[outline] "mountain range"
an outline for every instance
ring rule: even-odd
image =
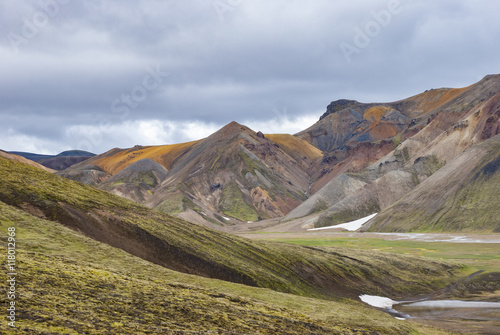
[[[233,121],[205,139],[180,144],[113,149],[98,155],[73,151],[47,158],[34,154],[0,152],[0,228],[10,234],[1,236],[9,256],[9,287],[4,286],[0,299],[9,309],[11,323],[0,323],[0,333],[16,332],[30,334],[203,334],[451,334],[411,320],[400,321],[384,312],[361,303],[360,295],[386,296],[393,299],[472,298],[495,299],[500,288],[499,273],[474,269],[453,261],[372,250],[316,246],[248,239],[224,231],[269,228],[284,232],[333,225],[379,212],[360,230],[391,232],[427,231],[492,233],[500,231],[500,75],[493,75],[463,89],[434,89],[398,102],[365,104],[350,100],[332,101],[317,123],[296,134],[264,134]],[[72,157],[79,157],[77,164],[70,164]]]
[[[476,84],[463,88],[432,89],[404,100],[388,103],[362,103],[351,100],[339,100],[330,103],[324,113],[315,124],[296,134],[264,134],[233,121],[208,137],[198,141],[162,146],[137,146],[127,149],[114,149],[85,160],[57,173],[62,176],[86,183],[144,204],[151,208],[215,228],[223,226],[273,219],[287,221],[310,216],[309,225],[317,227],[333,225],[380,212],[366,227],[373,230],[417,231],[421,230],[482,231],[500,231],[500,222],[497,218],[498,198],[494,196],[469,201],[468,224],[449,224],[445,222],[452,213],[455,221],[461,221],[461,203],[454,200],[459,193],[465,198],[464,188],[479,188],[480,179],[465,180],[485,166],[494,166],[499,153],[494,148],[499,143],[500,123],[500,75],[489,75]],[[440,185],[455,185],[446,197],[449,201],[440,205],[430,200],[434,191],[430,185],[436,185],[438,177]],[[487,185],[498,189],[497,169],[489,173]],[[410,215],[419,219],[425,211],[427,220],[409,220]],[[475,208],[491,214],[477,215]],[[462,178],[460,183],[454,183],[458,175]],[[468,161],[465,167],[460,161]]]
[[[78,150],[68,150],[60,153],[56,155],[47,155],[24,152],[20,152],[12,151],[8,153],[10,153],[36,162],[48,168],[55,170],[63,170],[75,164],[85,160],[91,157],[95,156],[95,154],[86,151]]]

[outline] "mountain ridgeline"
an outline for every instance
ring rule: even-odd
[[[18,152],[12,151],[9,153],[19,156],[23,157],[38,163],[48,168],[55,170],[63,170],[75,164],[79,163],[88,159],[96,155],[87,151],[77,150],[71,150],[62,152],[56,155],[44,155],[32,153],[24,152]]]
[[[58,173],[63,176],[96,186],[146,205],[157,210],[213,227],[244,222],[283,218],[288,221],[313,214],[315,227],[332,225],[359,218],[387,209],[419,187],[419,198],[426,198],[429,191],[422,190],[420,184],[441,170],[440,178],[454,178],[450,175],[442,176],[452,161],[488,139],[490,147],[498,143],[500,111],[498,107],[500,96],[500,75],[491,75],[468,87],[456,89],[433,89],[406,99],[390,103],[362,103],[351,100],[339,100],[331,103],[318,122],[295,135],[281,134],[261,134],[235,122],[229,124],[207,138],[193,142],[161,146],[138,146],[128,149],[115,149],[84,161]],[[498,219],[487,224],[480,220],[472,220],[467,228],[462,225],[435,224],[430,226],[425,222],[395,227],[395,215],[388,215],[383,224],[372,224],[370,229],[421,230],[443,230],[497,231],[500,226]],[[424,202],[419,202],[420,211],[436,211],[432,217],[441,211]],[[486,163],[473,160],[474,168]],[[499,204],[496,199],[488,202],[494,207]],[[489,208],[483,207],[486,212],[493,213]],[[372,220],[379,222],[382,215]],[[452,203],[446,206],[459,206]]]

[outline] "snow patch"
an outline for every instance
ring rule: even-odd
[[[345,223],[332,226],[316,228],[306,229],[309,231],[313,231],[329,229],[336,228],[342,228],[349,231],[355,231],[362,227],[365,223],[377,215],[379,213],[375,213],[373,214],[368,216],[354,221],[352,221]]]
[[[386,309],[391,309],[393,305],[397,303],[397,302],[389,298],[385,297],[367,295],[365,294],[366,295],[361,295],[359,296],[360,300],[374,307],[376,307]]]

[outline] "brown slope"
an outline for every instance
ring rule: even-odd
[[[414,119],[420,117],[440,108],[444,105],[455,99],[462,94],[468,91],[472,86],[454,89],[452,88],[448,88],[432,89],[425,92],[392,104],[402,110],[405,115]]]
[[[287,142],[283,149],[278,144],[242,125],[232,122],[197,144],[195,148],[179,160],[172,168],[162,187],[147,205],[158,209],[180,207],[171,203],[171,199],[175,198],[188,204],[193,201],[196,206],[190,205],[201,213],[213,212],[243,221],[253,221],[265,218],[283,216],[305,199],[309,186],[306,170],[320,158],[318,152],[304,143],[279,136],[273,137],[283,144]],[[303,147],[303,152],[298,160],[286,153],[293,144],[296,148]]]
[[[327,108],[327,112],[322,116],[318,122],[307,129],[294,135],[305,140],[325,152],[323,159],[312,176],[313,184],[311,188],[311,195],[325,186],[333,179],[346,172],[359,172],[368,166],[392,151],[397,143],[412,135],[410,128],[412,120],[389,104],[365,104],[354,101],[347,103],[343,99],[330,104]]]
[[[367,104],[346,100],[333,101],[327,108],[326,112],[317,123],[305,130],[295,135],[309,142],[321,150],[327,153],[326,158],[334,157],[334,159],[327,159],[318,170],[323,172],[315,176],[314,180],[321,178],[320,187],[338,175],[334,174],[325,178],[325,170],[345,159],[351,155],[347,151],[353,152],[358,143],[370,143],[392,139],[396,145],[424,129],[431,121],[435,121],[432,127],[426,127],[426,140],[431,140],[448,129],[474,107],[488,99],[500,91],[500,75],[489,75],[476,84],[464,88],[454,89],[447,88],[430,90],[415,96],[402,100],[390,103],[374,104]],[[363,164],[358,156],[358,166],[366,167],[375,161],[366,158]],[[316,190],[321,188],[312,186]]]
[[[343,222],[349,219],[362,217],[387,208],[413,190],[419,183],[424,181],[439,169],[450,175],[452,171],[447,165],[474,145],[498,134],[500,127],[500,94],[484,97],[484,101],[469,110],[460,113],[454,112],[443,112],[420,132],[402,143],[398,148],[385,157],[369,167],[359,178],[372,178],[372,182],[352,195],[337,202],[321,215],[316,226],[326,226]],[[437,205],[448,196],[445,191],[449,186],[438,187],[435,181],[436,193],[432,193],[430,189],[417,196],[423,199],[431,199],[436,195],[439,199],[430,203],[424,202],[414,202],[424,207],[420,210],[425,211],[430,204]],[[459,188],[452,192],[459,192],[463,180],[467,175],[465,166],[462,175],[460,171],[453,172],[454,186]],[[399,215],[392,215],[392,224],[384,225],[385,229],[409,229],[404,227],[397,228],[399,222],[405,222],[404,218]],[[482,229],[473,220],[469,220],[472,226],[460,225],[461,229]],[[479,219],[483,215],[478,204],[476,215]],[[473,158],[470,158],[471,169],[476,163]],[[459,228],[450,225],[445,229],[455,230]],[[424,218],[421,212],[415,219]],[[492,209],[487,209],[483,211],[490,214]],[[446,118],[451,118],[456,121],[452,123]],[[463,116],[457,120],[457,115]],[[374,220],[380,220],[378,215]]]
[[[389,103],[379,104],[371,103],[369,104],[352,101],[347,104],[343,103],[344,100],[339,100],[331,103],[327,108],[327,112],[321,117],[319,121],[307,129],[296,134],[295,136],[306,140],[324,152],[329,152],[348,144],[353,143],[369,141],[376,141],[392,137],[406,129],[411,123],[411,119],[401,111],[396,109]]]

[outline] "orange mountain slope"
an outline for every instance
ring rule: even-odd
[[[179,144],[156,146],[138,146],[128,149],[113,149],[112,151],[102,155],[96,156],[97,157],[84,163],[89,164],[93,164],[100,167],[106,172],[113,175],[134,163],[140,160],[148,158],[158,163],[168,169],[170,169],[175,161],[181,156],[192,148],[192,147],[200,141],[194,141]]]
[[[451,88],[432,89],[407,99],[413,102],[415,105],[408,109],[409,116],[413,117],[417,117],[421,115],[432,111],[440,107],[456,98],[460,95],[466,92],[470,89],[472,85],[467,87],[462,88],[450,89]]]
[[[322,157],[323,155],[322,151],[315,147],[305,140],[294,136],[289,134],[266,134],[265,137],[273,142],[277,144],[286,152],[290,155],[293,156],[297,155],[297,157],[304,156],[312,160],[314,160]]]

